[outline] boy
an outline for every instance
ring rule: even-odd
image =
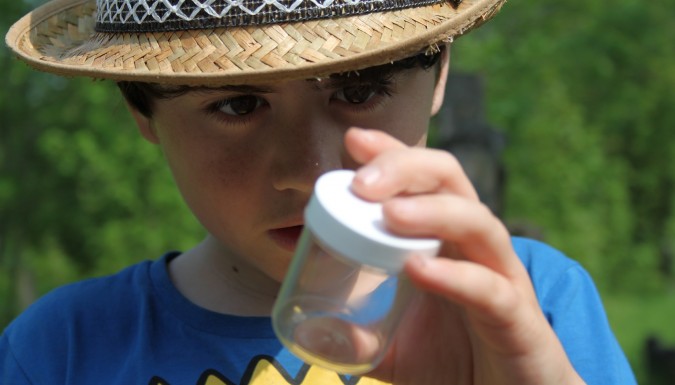
[[[633,375],[609,328],[592,281],[580,266],[544,245],[523,239],[511,239],[502,224],[485,208],[456,160],[450,154],[424,148],[429,117],[440,109],[449,63],[448,42],[491,17],[501,7],[501,0],[466,0],[460,2],[396,0],[294,1],[223,1],[55,0],[17,22],[7,34],[7,44],[32,66],[59,74],[89,76],[117,80],[143,137],[163,150],[184,199],[209,235],[192,249],[133,266],[113,276],[81,282],[49,293],[5,329],[0,345],[2,384],[344,384],[385,382],[399,384],[633,384]],[[281,346],[270,328],[269,314],[303,225],[302,212],[318,175],[339,167],[357,170],[352,189],[365,199],[383,202],[387,228],[400,235],[437,237],[444,242],[439,258],[432,261],[411,257],[404,270],[422,294],[409,310],[383,363],[362,378],[344,376],[304,364]]]

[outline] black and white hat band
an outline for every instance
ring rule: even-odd
[[[385,11],[425,6],[443,2],[448,0],[97,0],[96,32],[154,32],[193,29],[239,27],[350,16]],[[449,0],[453,7],[457,7],[463,0]]]

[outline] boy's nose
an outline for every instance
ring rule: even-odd
[[[337,123],[316,117],[312,119],[303,119],[301,124],[295,123],[294,127],[289,127],[281,134],[277,136],[278,142],[274,147],[275,154],[273,158],[272,173],[273,185],[276,190],[294,190],[311,193],[315,182],[320,175],[331,170],[348,167],[349,161],[344,149],[343,138],[346,128],[340,127]]]

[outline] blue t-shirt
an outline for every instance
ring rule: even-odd
[[[341,376],[323,369],[308,366],[288,352],[275,337],[269,317],[236,317],[210,312],[191,303],[179,293],[170,280],[166,264],[175,253],[154,262],[148,261],[130,267],[112,276],[87,280],[57,289],[40,299],[7,327],[0,340],[0,385],[43,384],[107,384],[181,385],[342,384],[377,384],[371,379]],[[561,341],[573,365],[588,384],[635,384],[635,380],[625,357],[611,331],[599,297],[591,278],[581,266],[544,244],[529,240],[514,238],[514,247],[530,274],[542,309]]]

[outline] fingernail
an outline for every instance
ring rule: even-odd
[[[418,254],[414,254],[409,258],[411,264],[415,265],[419,268],[424,269],[428,269],[433,268],[434,261],[433,258],[422,256]]]
[[[375,140],[375,135],[371,132],[373,131],[359,128],[359,133],[365,141],[370,142],[374,142]]]
[[[360,141],[371,143],[374,143],[376,140],[376,136],[373,131],[372,129],[367,129],[359,127],[352,126],[348,130],[356,134]]]
[[[358,170],[355,176],[355,179],[358,179],[359,183],[363,185],[368,186],[375,184],[379,180],[381,176],[381,172],[379,168],[372,165],[368,165]]]

